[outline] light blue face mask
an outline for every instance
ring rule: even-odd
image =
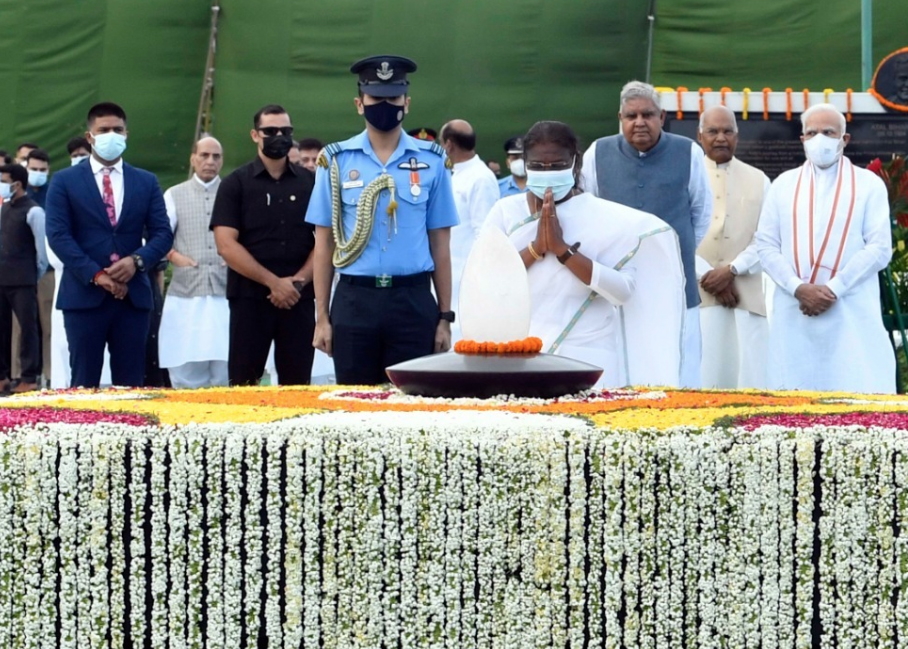
[[[575,185],[574,170],[573,166],[563,170],[556,170],[536,171],[529,169],[526,170],[527,177],[526,184],[527,189],[542,200],[548,187],[552,189],[554,201],[558,201],[567,196]]]
[[[93,151],[102,159],[106,161],[114,161],[118,159],[126,149],[126,137],[121,134],[113,132],[99,134],[94,136],[94,142],[92,146]]]

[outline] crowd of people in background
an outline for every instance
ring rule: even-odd
[[[702,112],[696,141],[664,131],[660,95],[648,83],[629,82],[618,97],[620,132],[597,139],[584,151],[568,124],[544,120],[502,143],[507,175],[476,153],[477,133],[469,122],[455,118],[439,128],[403,129],[415,62],[387,55],[357,61],[357,108],[366,130],[340,143],[298,138],[289,112],[277,104],[266,105],[252,117],[250,161],[222,178],[224,151],[216,137],[204,136],[190,147],[191,178],[163,191],[154,175],[124,162],[128,133],[126,112],[114,103],[99,103],[88,111],[86,135],[68,141],[69,165],[52,173],[50,156],[34,142],[0,155],[0,393],[110,384],[191,387],[259,384],[267,372],[274,383],[383,384],[388,365],[447,350],[461,335],[456,315],[461,277],[473,245],[485,227],[498,229],[512,242],[528,272],[532,302],[530,334],[544,339],[544,350],[603,366],[602,384],[657,383],[694,387],[808,389],[893,392],[895,359],[880,318],[876,273],[890,261],[888,206],[883,183],[842,155],[849,138],[842,114],[828,103],[811,107],[801,116],[806,163],[770,182],[764,173],[734,157],[739,135],[734,112],[720,105]]]

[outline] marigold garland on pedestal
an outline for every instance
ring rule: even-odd
[[[481,342],[470,340],[461,340],[455,343],[454,351],[461,354],[508,354],[537,353],[541,351],[542,347],[542,339],[535,337],[530,337],[519,340],[504,342]]]

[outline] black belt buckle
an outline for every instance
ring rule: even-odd
[[[386,274],[375,277],[375,286],[378,288],[391,288],[393,285],[393,277]]]

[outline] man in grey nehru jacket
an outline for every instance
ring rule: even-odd
[[[582,175],[583,189],[599,197],[654,214],[672,227],[678,235],[686,282],[685,291],[686,308],[682,330],[680,380],[682,387],[700,388],[701,341],[699,311],[700,298],[695,268],[695,251],[709,228],[712,209],[711,191],[705,171],[703,152],[694,140],[662,131],[666,112],[661,107],[659,95],[651,85],[638,81],[631,81],[621,90],[619,115],[621,133],[601,138],[594,142],[583,156]]]
[[[167,190],[163,195],[174,236],[174,245],[167,257],[173,266],[172,279],[165,299],[159,334],[159,351],[160,367],[168,369],[173,388],[197,388],[228,384],[229,309],[226,297],[227,266],[218,254],[213,234],[209,228],[211,215],[220,182],[223,154],[220,143],[212,137],[204,137],[193,146],[190,162],[194,173],[192,178]]]

